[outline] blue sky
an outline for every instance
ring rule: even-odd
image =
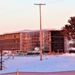
[[[0,0],[0,33],[5,33],[10,32],[17,31],[25,29],[39,29],[40,25],[39,27],[39,6],[35,6],[34,3],[46,3],[46,5],[44,6],[42,6],[42,28],[45,29],[52,29],[50,28],[57,29],[61,29],[61,27],[62,27],[67,23],[67,19],[68,20],[70,16],[75,16],[75,0]]]

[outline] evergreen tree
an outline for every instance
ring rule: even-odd
[[[75,39],[75,16],[71,17],[70,18],[68,21],[68,24],[67,24],[62,28],[61,33],[69,39],[69,40],[74,39]]]

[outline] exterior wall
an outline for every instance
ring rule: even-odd
[[[21,46],[21,51],[26,51],[24,52],[31,51],[35,50],[36,47],[40,48],[40,32],[38,31],[32,31],[28,32],[22,32],[21,35],[21,44],[20,48]],[[46,51],[50,52],[51,50],[51,42],[50,44],[51,40],[51,36],[49,35],[51,35],[49,30],[43,30],[42,33],[42,43],[43,51],[48,52]]]
[[[51,31],[51,46],[52,52],[58,52],[59,51],[60,52],[64,52],[64,36],[59,32],[61,31],[56,30],[55,31]]]
[[[0,35],[0,50],[4,49],[4,48],[5,36],[4,35]]]
[[[43,48],[44,52],[51,52],[51,35],[49,30],[43,30],[43,41],[42,39],[43,43]]]
[[[68,41],[67,37],[64,37],[64,51],[65,53],[68,52],[69,44],[69,39]]]
[[[34,32],[36,31],[32,32],[33,31],[29,32],[22,32],[21,35],[21,51],[25,51],[25,52],[29,51],[33,51],[35,48],[35,47],[39,46],[39,32]]]
[[[43,46],[44,49],[43,49],[46,53],[48,51],[50,53],[54,51],[54,52],[58,52],[59,49],[59,52],[65,52],[64,49],[65,51],[64,46],[64,37],[60,32],[60,30],[43,30],[43,44],[44,48]]]
[[[2,46],[3,50],[10,50],[21,51],[28,52],[26,51],[31,51],[35,50],[36,47],[40,48],[40,31],[34,31],[36,30],[32,31],[27,31],[16,33],[12,33],[1,35],[0,36],[0,49]],[[57,31],[53,30],[42,30],[42,43],[43,51],[46,52],[50,52],[51,54],[52,51],[56,51],[56,53],[59,48],[60,52],[62,49],[64,52],[64,38],[60,33],[60,31],[56,30]]]
[[[20,33],[8,33],[10,34],[6,34],[2,35],[4,36],[3,49],[4,50],[20,50]],[[1,34],[0,37],[1,38]],[[1,42],[0,44],[2,44]],[[3,39],[1,39],[1,40],[2,40]]]
[[[21,35],[21,51],[23,51],[27,52],[28,48],[30,43],[28,43],[30,39],[29,38],[26,32],[22,32]]]
[[[6,48],[4,49],[11,49],[12,51],[12,49],[16,50],[20,50],[20,33],[12,33],[14,34],[9,34],[5,35],[5,44]]]

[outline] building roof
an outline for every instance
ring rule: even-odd
[[[30,32],[36,32],[41,31],[39,29],[37,30],[23,30],[12,32],[4,33],[4,35],[7,34],[11,34],[18,33],[27,32],[25,33]],[[41,29],[44,31],[60,31],[60,29]],[[3,35],[3,34],[2,33],[2,35]]]

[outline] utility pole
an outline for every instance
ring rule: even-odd
[[[39,5],[39,12],[40,16],[39,14],[40,18],[40,60],[42,60],[42,22],[41,18],[42,20],[41,13],[41,6],[43,5],[47,5],[45,4],[40,3],[38,4],[33,4],[35,5]]]

